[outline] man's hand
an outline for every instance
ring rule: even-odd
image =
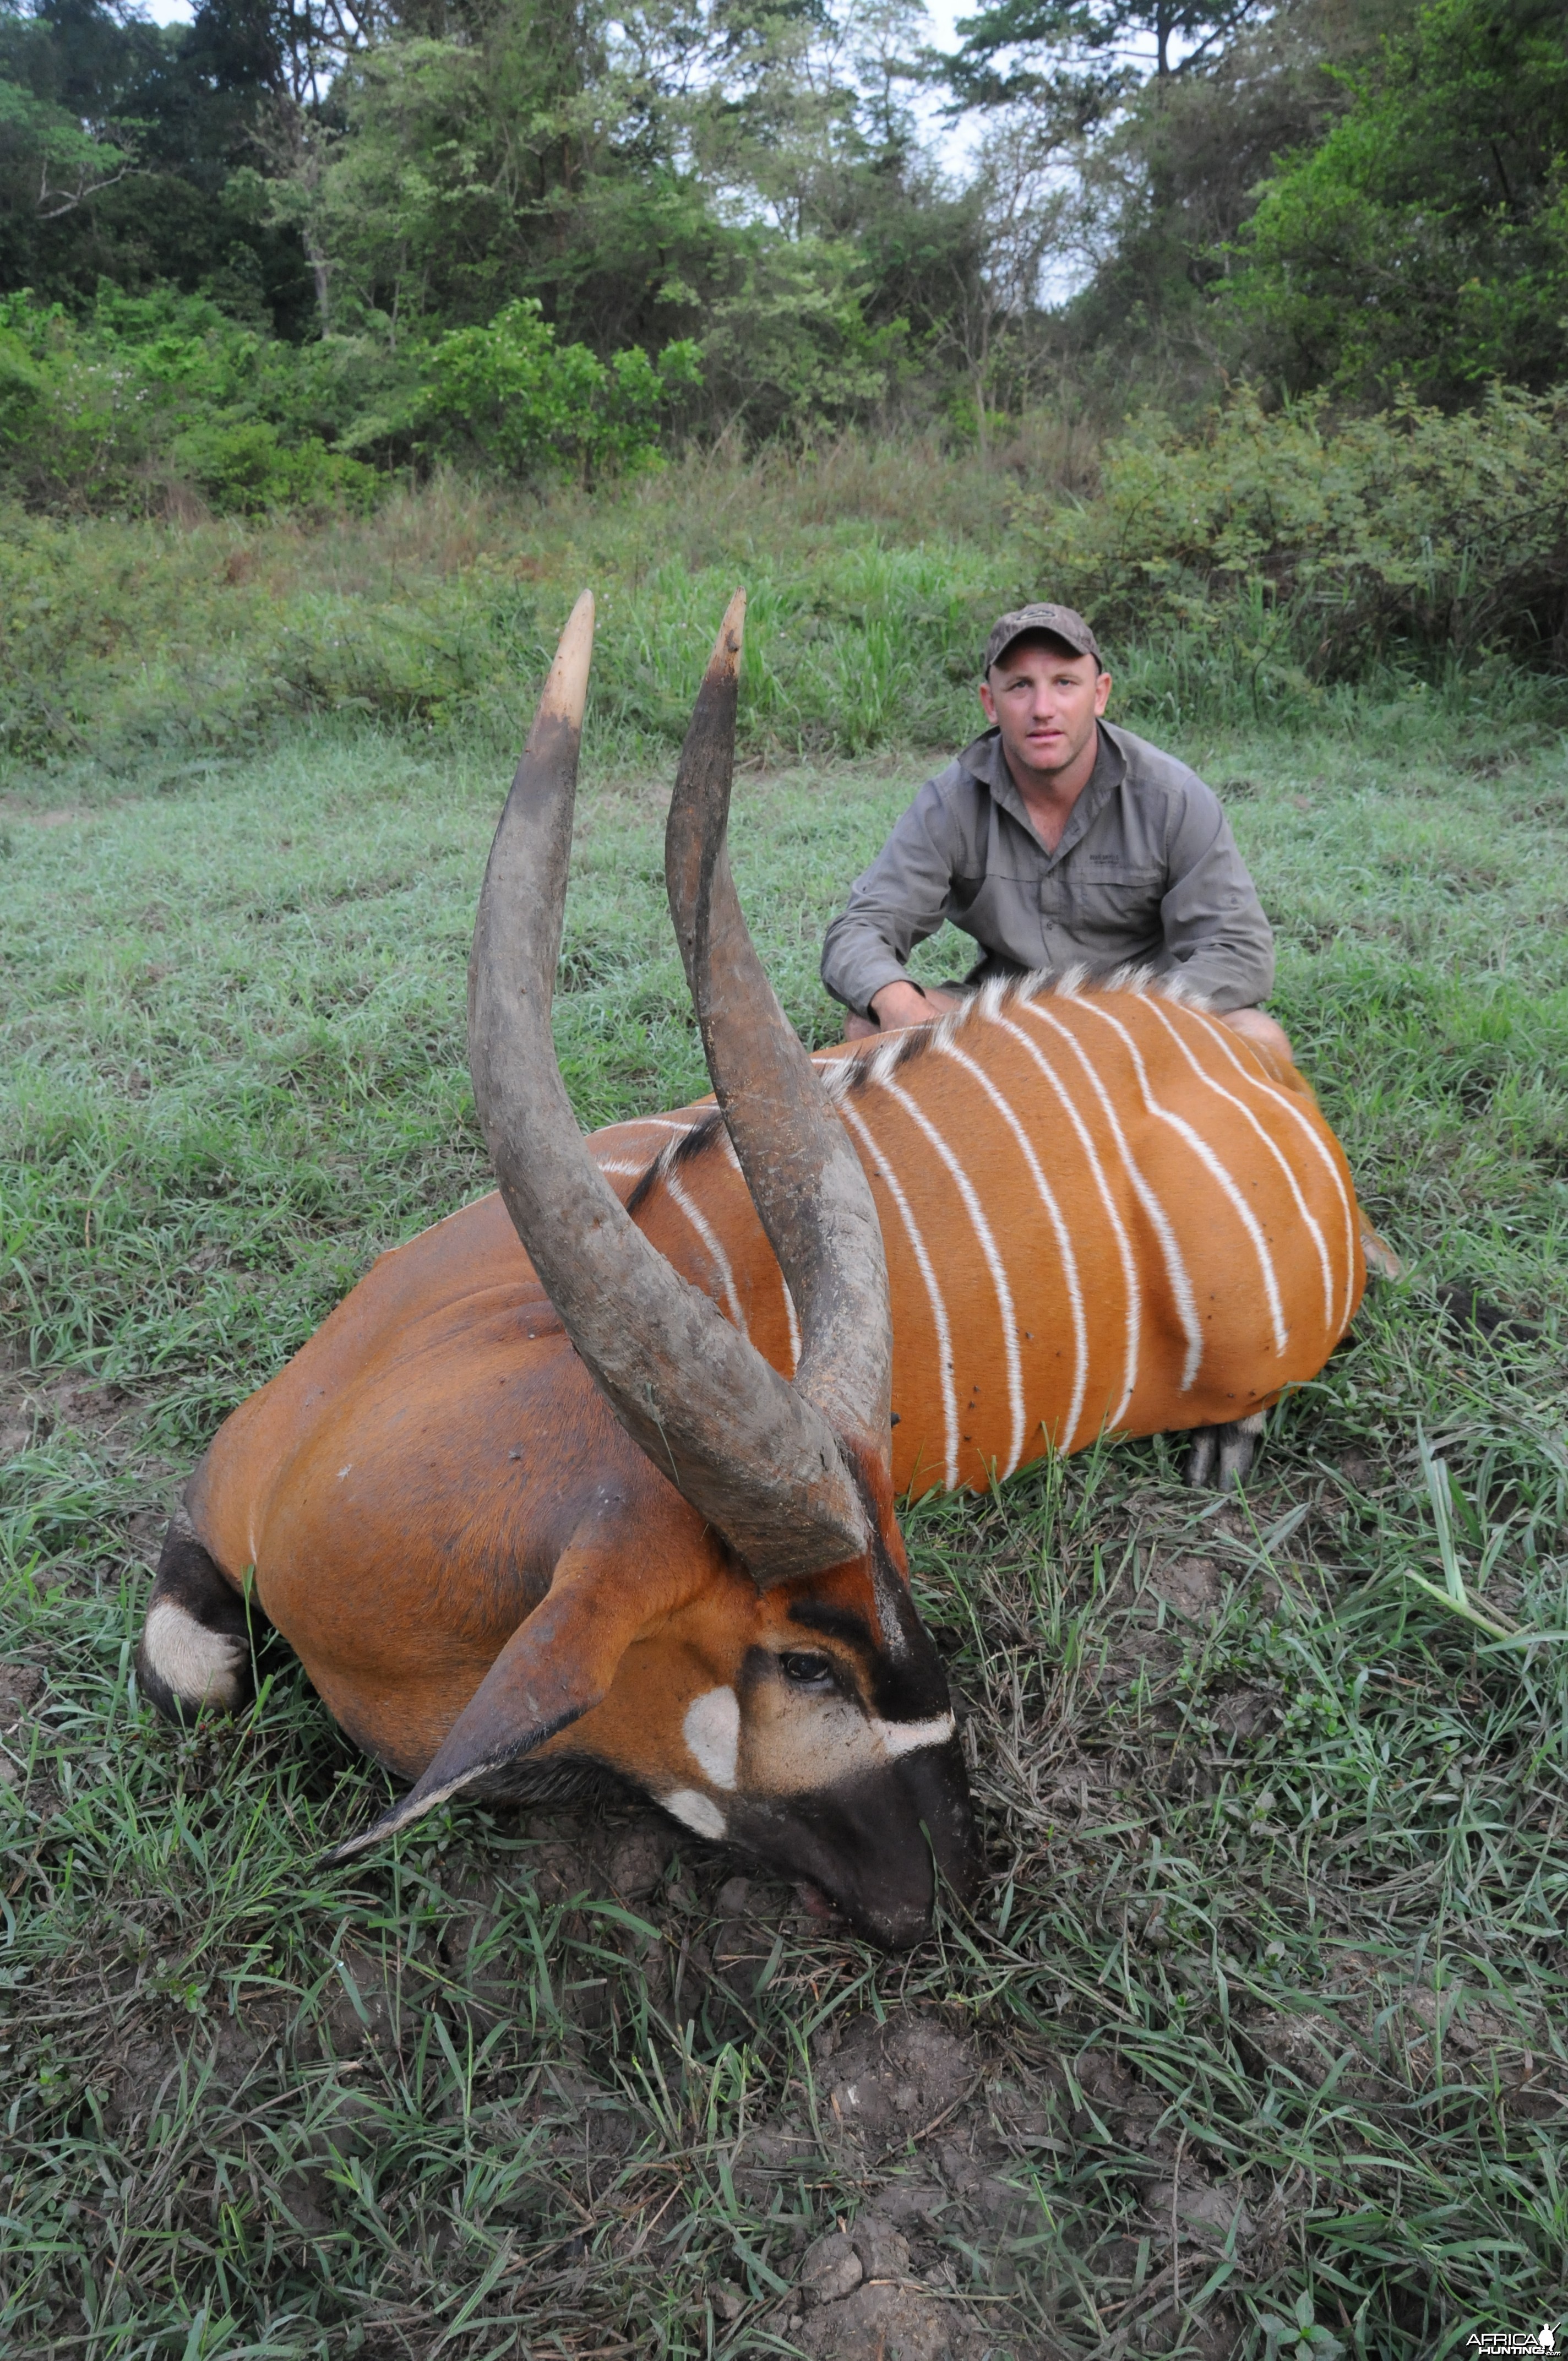
[[[1251,1006],[1216,1014],[1219,1021],[1285,1063],[1294,1063],[1292,1047],[1283,1028],[1260,1007]]]
[[[959,1005],[955,996],[935,988],[924,989],[902,980],[881,988],[870,1005],[879,1030],[887,1031],[924,1024]]]

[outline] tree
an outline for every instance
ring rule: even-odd
[[[1373,394],[1400,380],[1442,401],[1463,401],[1494,376],[1541,388],[1562,379],[1568,298],[1568,0],[1432,0],[1404,35],[1389,39],[1353,83],[1351,106],[1319,146],[1287,162],[1268,182],[1243,238],[1234,300],[1262,357],[1293,385],[1330,382],[1343,391]]]
[[[253,137],[268,95],[285,85],[290,31],[270,0],[206,0],[192,26],[158,27],[97,0],[0,0],[0,183],[5,197],[0,236],[0,292],[29,286],[43,297],[82,305],[104,280],[130,290],[168,282],[188,292],[206,291],[259,323],[296,327],[300,318],[301,258],[298,240],[225,200],[235,169],[254,155]]]
[[[1099,91],[1102,106],[1111,106],[1141,81],[1151,49],[1155,76],[1159,82],[1201,71],[1265,5],[1265,0],[994,0],[994,5],[956,24],[964,42],[948,65],[954,93],[967,105],[990,105],[1076,88],[1081,105],[1091,91]]]

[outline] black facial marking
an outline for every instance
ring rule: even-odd
[[[858,1612],[828,1604],[806,1600],[792,1605],[789,1609],[789,1620],[809,1630],[843,1640],[850,1644],[874,1653],[875,1642],[868,1623]]]

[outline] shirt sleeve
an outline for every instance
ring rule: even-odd
[[[829,994],[854,1012],[867,1016],[872,997],[889,983],[906,980],[905,964],[910,950],[937,932],[948,917],[955,865],[956,832],[954,818],[941,780],[930,780],[899,820],[875,860],[853,883],[847,909],[828,928],[821,961],[821,978]]]
[[[1254,1005],[1266,999],[1275,977],[1273,934],[1224,813],[1212,789],[1194,776],[1190,781],[1168,853],[1168,883],[1161,906],[1166,950],[1157,965],[1162,972],[1176,972],[1219,1012]]]

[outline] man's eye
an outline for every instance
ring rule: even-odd
[[[831,1686],[833,1680],[833,1668],[829,1660],[817,1653],[791,1652],[781,1654],[779,1661],[784,1678],[794,1686],[810,1689],[820,1689]]]

